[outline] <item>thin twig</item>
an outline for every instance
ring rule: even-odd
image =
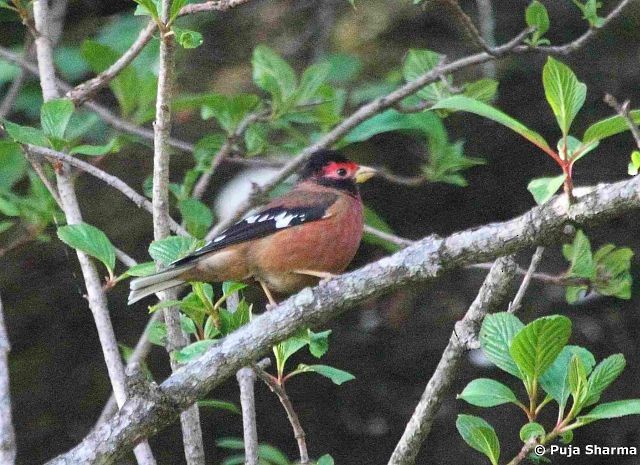
[[[461,321],[457,322],[442,356],[421,397],[419,402],[400,439],[387,465],[413,465],[423,443],[429,434],[433,423],[443,401],[459,371],[459,366],[465,351],[475,347],[476,336],[485,315],[498,309],[506,302],[516,275],[515,271],[517,266],[513,256],[509,256],[497,259],[491,270],[485,279],[475,299]]]
[[[254,370],[256,374],[270,389],[278,398],[284,408],[290,423],[293,430],[294,436],[297,442],[300,456],[300,465],[306,465],[310,464],[306,442],[306,436],[300,422],[297,414],[283,384],[279,384],[276,378],[275,378],[260,367],[254,364]]]
[[[173,95],[175,64],[175,32],[168,27],[171,0],[162,0],[160,16],[160,52],[158,83],[156,102],[156,112],[154,124],[154,155],[152,213],[155,240],[165,239],[170,234],[169,197],[169,179],[170,149],[168,143],[171,130],[171,106]],[[204,450],[198,405],[194,404],[180,415],[182,430],[184,450],[187,465],[204,465]],[[180,314],[177,308],[167,308],[163,311],[167,332],[167,352],[171,352],[185,347],[189,342],[188,336],[183,331],[180,322]],[[174,300],[178,295],[174,289],[161,293],[161,300]],[[179,363],[171,356],[171,367],[173,371],[179,369]]]
[[[636,124],[633,120],[630,115],[630,102],[631,101],[627,100],[621,104],[619,104],[615,97],[609,94],[606,94],[604,100],[607,104],[615,110],[624,120],[629,128],[639,150],[640,150],[640,130]]]
[[[16,456],[16,450],[15,431],[13,426],[12,417],[10,394],[9,360],[10,344],[4,318],[3,304],[0,297],[0,465],[14,465]]]
[[[243,434],[245,454],[245,465],[259,465],[258,448],[258,440],[256,416],[254,388],[256,377],[254,370],[248,367],[244,367],[239,370],[236,375],[240,391],[240,399],[243,422]]]
[[[536,439],[532,438],[525,442],[518,454],[506,465],[517,465],[524,461],[532,450],[533,450],[537,443]]]
[[[231,153],[235,144],[241,139],[251,124],[266,116],[264,112],[255,112],[247,115],[238,125],[231,135],[229,135],[216,155],[214,155],[210,168],[206,172],[201,175],[196,184],[193,191],[192,198],[201,199],[209,185],[213,175],[222,162],[224,162]]]
[[[513,313],[519,310],[520,307],[525,294],[529,286],[531,280],[536,270],[544,252],[544,247],[539,246],[534,253],[529,266],[526,272],[519,288],[514,298],[508,306],[508,312]]]
[[[84,279],[90,308],[92,312],[101,344],[106,365],[119,408],[123,406],[127,397],[125,375],[108,309],[106,296],[102,288],[101,281],[93,262],[85,253],[76,250]],[[34,0],[33,5],[33,11],[36,29],[38,33],[35,40],[41,86],[44,100],[47,101],[58,97],[53,60],[53,51],[49,33],[49,20],[54,16],[49,14],[46,0]],[[63,212],[68,224],[77,224],[82,222],[82,217],[70,174],[69,166],[63,163],[56,171],[57,185]],[[135,447],[134,452],[139,465],[155,465],[155,460],[147,442],[143,441]]]
[[[152,203],[145,197],[136,191],[119,178],[104,171],[91,164],[67,154],[43,147],[28,145],[24,147],[31,154],[52,159],[61,161],[69,165],[79,169],[102,181],[111,187],[117,190],[134,203],[138,207],[152,214],[153,210]],[[181,235],[188,235],[185,229],[173,219],[169,217],[167,220],[171,231]]]
[[[479,48],[490,54],[493,54],[493,47],[486,42],[483,36],[477,28],[470,17],[464,11],[460,5],[458,0],[441,0],[452,14],[452,16],[458,20],[465,30],[471,42]]]

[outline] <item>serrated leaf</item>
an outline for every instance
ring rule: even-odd
[[[394,131],[405,131],[414,132],[429,137],[438,137],[443,138],[445,133],[444,127],[440,119],[436,115],[431,112],[408,114],[401,113],[395,110],[388,110],[365,121],[356,127],[344,137],[344,141],[348,144],[365,141],[378,134]]]
[[[584,144],[594,141],[598,141],[621,133],[630,130],[627,121],[622,117],[618,115],[604,119],[593,124],[586,130],[582,140]],[[629,115],[634,124],[640,124],[640,110],[631,110]]]
[[[115,152],[120,149],[119,142],[117,138],[111,138],[106,144],[102,145],[79,145],[72,148],[69,152],[70,155],[78,154],[90,156],[103,156],[109,153]]]
[[[578,423],[586,424],[598,420],[616,418],[629,415],[640,415],[640,399],[631,399],[629,400],[622,400],[598,405],[586,415],[580,416],[576,419]]]
[[[197,333],[197,329],[194,322],[188,317],[186,315],[180,314],[180,325],[182,330],[187,334],[195,334]]]
[[[147,336],[149,340],[152,344],[161,346],[165,346],[167,342],[167,329],[165,324],[158,321],[154,321],[151,325],[147,331]]]
[[[535,422],[531,422],[524,425],[520,430],[519,435],[522,442],[526,442],[533,438],[537,439],[545,436],[545,431],[543,426]]]
[[[595,365],[595,358],[587,349],[577,346],[565,346],[556,359],[540,378],[540,385],[563,409],[566,404],[570,394],[570,389],[568,376],[569,374],[569,365],[573,356],[579,356],[586,370],[588,375]]]
[[[542,205],[543,204],[553,197],[563,184],[565,179],[565,174],[555,177],[547,177],[534,179],[527,184],[527,188],[538,205]]]
[[[601,395],[620,375],[623,371],[626,365],[626,361],[624,355],[620,354],[614,354],[601,361],[595,368],[589,377],[588,384],[587,394],[584,405],[589,406],[599,401]]]
[[[233,413],[240,415],[241,412],[237,405],[232,402],[225,401],[212,399],[205,399],[197,401],[198,407],[212,408],[222,410],[226,410]]]
[[[518,368],[509,351],[509,347],[514,337],[524,326],[522,322],[512,314],[505,312],[501,312],[495,314],[487,315],[483,321],[479,336],[480,344],[483,351],[489,360],[499,368],[519,378],[522,376]]]
[[[481,79],[476,81],[465,84],[464,91],[464,96],[486,103],[491,102],[496,95],[499,83],[493,79]]]
[[[442,59],[442,55],[427,49],[410,49],[403,63],[403,76],[407,82],[411,82],[415,80],[426,73],[431,71],[438,66]],[[424,87],[416,93],[417,96],[429,102],[436,102],[444,98],[451,96],[451,93],[442,82],[435,82]],[[451,83],[451,77],[445,78]]]
[[[43,133],[43,132],[38,129],[26,126],[22,126],[6,120],[3,123],[4,128],[11,139],[20,144],[30,144],[43,147],[49,147],[49,142]]]
[[[258,105],[259,101],[258,97],[253,94],[240,94],[229,96],[219,94],[215,94],[210,96],[202,107],[201,111],[201,115],[203,119],[215,118],[223,129],[229,134],[232,134],[246,115]],[[207,145],[217,145],[218,139],[214,138],[207,141]]]
[[[552,152],[545,139],[539,134],[503,112],[485,103],[461,95],[457,95],[445,99],[438,102],[431,107],[432,110],[439,109],[444,109],[469,112],[490,119],[507,127],[531,142],[546,152]]]
[[[523,375],[531,379],[538,379],[552,364],[567,343],[571,332],[571,322],[568,318],[558,315],[553,315],[534,320],[523,328],[514,336],[509,349],[510,354]]]
[[[21,147],[17,144],[8,140],[0,140],[0,192],[9,192],[13,186],[25,176],[27,167],[27,162],[22,153]]]
[[[299,364],[295,371],[300,373],[313,372],[321,375],[330,379],[334,384],[339,385],[351,380],[355,380],[355,376],[347,372],[330,366],[324,365],[313,365]]]
[[[156,261],[160,262],[162,265],[167,266],[186,255],[194,249],[196,242],[194,239],[182,236],[172,236],[165,239],[152,242],[149,247],[149,255]]]
[[[71,247],[81,251],[99,260],[105,265],[112,277],[116,259],[114,246],[103,232],[99,229],[91,225],[84,223],[69,225],[58,228],[57,232],[58,238]]]
[[[52,139],[63,140],[65,139],[64,135],[67,127],[75,108],[71,100],[63,98],[49,100],[41,106],[41,124],[43,132],[46,136]]]
[[[209,208],[204,203],[197,199],[192,198],[188,198],[178,202],[178,207],[187,230],[190,234],[197,238],[203,238],[207,233],[213,222],[213,216]]]
[[[289,64],[284,60],[275,52],[265,45],[259,45],[254,49],[252,58],[253,72],[253,79],[256,85],[271,95],[275,109],[279,109],[283,104],[295,91],[297,87],[297,79],[295,73]]]
[[[246,288],[248,284],[238,282],[230,281],[225,281],[222,285],[222,289],[223,295],[229,295],[239,291]]]
[[[295,94],[295,104],[298,105],[306,103],[316,95],[320,87],[327,79],[329,71],[329,65],[325,63],[312,65],[305,70],[301,77],[300,82]]]
[[[203,37],[201,33],[196,31],[174,27],[173,29],[176,35],[176,40],[183,48],[188,49],[193,49],[198,47],[203,44]]]
[[[586,92],[587,88],[585,84],[578,81],[577,77],[569,67],[549,56],[543,70],[543,84],[546,98],[556,117],[559,126],[564,136],[568,134],[573,121],[575,117],[584,104],[586,97]]]
[[[136,277],[141,277],[150,275],[156,272],[156,267],[154,262],[145,262],[143,263],[137,264],[131,267],[126,271],[126,275]]]
[[[492,426],[480,417],[470,415],[460,414],[456,421],[456,427],[460,435],[469,446],[487,456],[493,465],[497,465],[500,457],[500,446],[498,438]]]
[[[582,230],[578,230],[575,236],[572,244],[564,244],[562,250],[564,256],[570,263],[570,267],[567,272],[567,276],[591,279],[595,279],[596,270],[589,240]]]
[[[153,18],[157,20],[159,16],[158,4],[153,0],[132,0],[136,3],[143,9],[143,12],[139,12],[137,9],[135,14],[143,14],[152,16]]]
[[[492,407],[508,403],[520,404],[512,390],[505,385],[492,379],[480,378],[472,381],[465,387],[461,394],[457,395],[457,398],[464,400],[469,404],[481,407]]]
[[[536,28],[532,35],[532,37],[530,41],[532,45],[539,45],[541,37],[549,30],[550,23],[548,13],[545,6],[537,0],[534,0],[527,8],[525,14],[525,18],[527,26]]]
[[[189,3],[189,0],[172,0],[171,2],[170,15],[170,20],[171,20],[175,19],[178,15],[181,9],[188,3]]]
[[[214,340],[207,339],[207,340],[198,341],[191,344],[179,350],[172,352],[172,356],[176,362],[181,364],[189,362],[198,358],[204,354],[209,348],[218,343],[218,341]]]

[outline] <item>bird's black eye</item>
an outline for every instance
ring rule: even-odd
[[[337,174],[342,177],[346,176],[347,172],[347,170],[343,168],[341,168],[337,170]]]

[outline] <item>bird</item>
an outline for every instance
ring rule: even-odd
[[[233,281],[260,284],[270,304],[277,305],[273,295],[285,296],[293,294],[324,279],[328,279],[344,271],[356,254],[363,234],[364,210],[358,186],[375,175],[377,171],[373,168],[355,163],[337,151],[324,149],[313,153],[300,172],[298,180],[293,189],[237,222],[191,253],[173,262],[164,270],[152,275],[133,279],[130,283],[129,305],[153,294],[192,282],[216,282]]]

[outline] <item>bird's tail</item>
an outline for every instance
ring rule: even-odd
[[[179,286],[186,282],[179,277],[193,265],[189,265],[170,269],[148,276],[136,278],[130,281],[130,293],[128,299],[128,306],[150,295]]]

